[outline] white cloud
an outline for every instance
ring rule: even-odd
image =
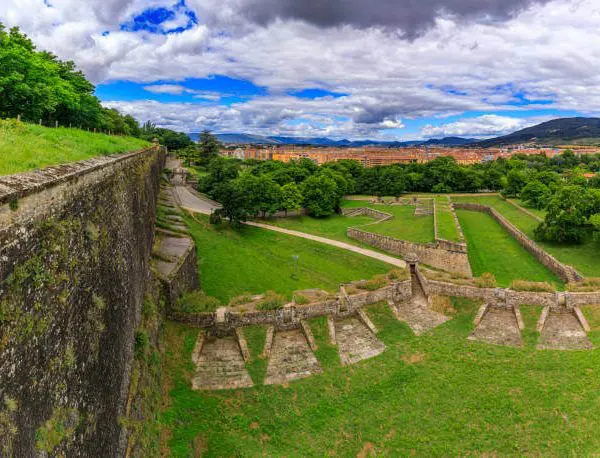
[[[504,22],[479,21],[465,22],[449,16],[436,18],[435,27],[410,42],[383,28],[345,25],[323,28],[293,19],[277,19],[264,26],[253,24],[237,13],[240,0],[187,0],[188,6],[196,12],[202,23],[181,33],[166,35],[120,31],[118,26],[149,6],[173,7],[173,0],[56,0],[50,9],[40,0],[3,0],[0,4],[0,20],[10,26],[21,25],[37,44],[77,63],[93,81],[132,80],[154,89],[156,81],[181,81],[218,74],[249,80],[268,89],[269,95],[230,107],[185,107],[189,124],[172,117],[172,103],[155,110],[166,115],[161,124],[177,123],[186,129],[193,127],[196,118],[203,116],[221,130],[250,129],[277,132],[292,130],[330,131],[348,136],[383,135],[382,131],[401,128],[412,119],[424,117],[442,117],[471,111],[488,112],[540,108],[526,101],[552,101],[541,108],[586,112],[600,112],[600,54],[597,49],[600,36],[600,0],[556,0],[533,7]],[[423,130],[423,136],[438,131],[493,135],[521,125],[516,117],[498,116],[473,122],[473,118]],[[350,94],[342,98],[304,101],[284,96],[287,91],[314,87]],[[184,89],[169,94],[188,94],[217,103],[220,97],[217,93],[195,93]],[[176,83],[170,86],[186,87]]]
[[[429,125],[424,126],[421,130],[424,137],[444,137],[449,136],[472,137],[482,137],[497,136],[506,134],[549,120],[549,117],[539,117],[528,119],[494,115],[490,114],[449,123],[437,126]]]

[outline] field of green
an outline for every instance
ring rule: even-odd
[[[36,125],[7,120],[0,120],[0,175],[11,174],[90,158],[101,155],[138,150],[149,145],[146,141],[130,137],[111,136],[97,133],[91,133],[77,129],[40,127]]]
[[[468,252],[469,260],[474,275],[479,276],[487,271],[494,274],[499,286],[509,286],[512,280],[519,279],[531,281],[546,281],[559,287],[563,285],[562,281],[552,272],[540,263],[501,227],[490,215],[483,213],[458,209],[456,211],[465,237],[468,244]]]
[[[309,288],[320,288],[333,292],[337,291],[340,283],[369,278],[392,270],[393,266],[349,251],[300,238],[253,227],[245,226],[235,229],[225,223],[219,226],[210,225],[206,215],[185,216],[186,222],[196,243],[202,289],[207,294],[226,303],[232,298],[245,293],[259,294],[271,290],[290,297],[294,291]],[[291,278],[295,271],[293,255],[298,256],[296,279]]]
[[[350,227],[358,227],[363,230],[417,243],[425,243],[434,241],[433,216],[414,216],[415,206],[396,206],[376,204],[360,201],[345,200],[341,203],[343,208],[369,207],[386,213],[393,214],[394,218],[384,222],[375,224],[376,219],[365,216],[347,217],[340,215],[334,215],[324,218],[301,217],[275,218],[268,220],[268,224],[330,238],[354,244],[362,245],[346,236],[346,230]],[[360,227],[366,224],[370,224],[365,227]]]
[[[528,211],[542,219],[544,218],[546,214],[546,210],[542,209],[537,209],[529,206],[519,199],[508,199],[509,201],[514,203],[522,207]]]
[[[248,369],[258,387],[235,391],[197,392],[190,389],[190,378],[193,373],[191,356],[198,330],[168,322],[165,332],[166,356],[165,374],[167,399],[160,417],[164,450],[169,450],[174,457],[286,456],[290,457],[357,456],[396,457],[401,456],[592,456],[600,450],[600,414],[597,382],[600,377],[600,351],[537,351],[535,325],[541,308],[522,306],[525,324],[523,349],[494,346],[467,340],[478,305],[466,300],[455,300],[453,305],[457,312],[452,320],[429,333],[417,338],[406,325],[396,320],[385,305],[376,305],[366,310],[380,331],[378,336],[388,347],[382,355],[348,367],[340,367],[336,349],[327,343],[326,320],[320,319],[310,322],[318,345],[317,357],[323,366],[323,374],[279,386],[260,386],[267,363],[260,356],[264,341],[265,329],[253,328],[246,330],[253,359]],[[595,346],[600,345],[600,333],[596,331],[589,335]]]
[[[452,212],[450,204],[446,196],[435,196],[436,207],[436,211],[438,231],[438,237],[445,240],[459,242],[460,238]]]
[[[580,245],[572,244],[565,244],[537,241],[535,242],[560,261],[573,267],[585,276],[600,277],[600,262],[599,258],[600,250],[600,244],[594,241],[590,238]],[[487,196],[483,197],[477,196],[459,197],[452,197],[453,201],[458,202],[475,202],[492,206],[517,227],[531,238],[535,239],[534,234],[534,230],[540,223],[522,211],[497,196]]]

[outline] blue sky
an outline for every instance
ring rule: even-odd
[[[440,0],[346,1],[343,8],[323,8],[319,0],[158,0],[3,0],[0,5],[0,20],[8,26],[20,26],[39,47],[74,61],[97,86],[96,93],[104,105],[175,130],[194,132],[207,128],[217,132],[243,132],[260,135],[325,136],[333,138],[401,140],[449,136],[484,138],[503,134],[553,118],[578,115],[593,116],[600,112],[600,54],[596,51],[600,37],[598,0],[491,0],[483,3],[466,0],[443,0],[444,10],[439,9]]]

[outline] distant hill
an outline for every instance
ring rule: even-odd
[[[217,138],[223,143],[227,145],[240,145],[244,144],[263,145],[304,145],[330,147],[361,147],[365,146],[396,147],[418,146],[422,145],[437,146],[461,146],[473,143],[474,139],[455,137],[449,137],[438,139],[407,141],[402,142],[398,141],[393,141],[389,142],[370,140],[351,141],[346,139],[340,140],[335,140],[324,137],[307,138],[301,137],[271,136],[268,137],[241,133],[226,133],[222,134],[216,134]],[[197,141],[199,137],[199,133],[190,133],[189,135],[192,140]]]
[[[553,120],[520,130],[511,134],[478,142],[473,146],[489,147],[528,143],[535,143],[541,145],[578,144],[582,145],[591,144],[600,144],[600,118],[593,118],[575,117],[573,118],[562,118]]]

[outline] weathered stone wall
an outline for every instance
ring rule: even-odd
[[[386,236],[365,231],[355,228],[348,228],[347,233],[348,237],[362,242],[397,256],[404,257],[410,254],[416,254],[420,262],[447,271],[472,276],[471,268],[469,263],[466,245],[462,244],[447,242],[443,245],[438,243],[432,244],[419,244],[396,239],[392,237]]]
[[[65,456],[123,456],[126,439],[118,419],[123,415],[129,382],[128,376],[133,354],[134,337],[149,277],[149,260],[152,248],[155,207],[164,157],[158,146],[141,152],[103,157],[29,173],[0,178],[0,381],[0,455],[26,457],[46,454]]]
[[[376,222],[381,222],[386,221],[393,218],[393,215],[385,212],[380,211],[367,207],[360,207],[358,208],[348,208],[342,209],[342,214],[345,216],[368,216],[378,220],[380,220]]]
[[[565,282],[573,282],[580,281],[583,277],[572,267],[562,263],[545,251],[518,229],[496,210],[488,206],[474,203],[455,203],[455,208],[481,212],[486,213],[493,217],[517,242],[537,259],[542,264],[551,270]]]
[[[330,299],[305,305],[286,306],[277,310],[242,312],[225,310],[220,321],[219,312],[191,313],[172,312],[169,316],[171,320],[182,322],[192,326],[213,329],[226,333],[236,328],[254,325],[273,325],[280,329],[299,328],[301,320],[328,315],[343,316],[354,313],[363,307],[389,299],[400,301],[406,300],[411,297],[411,280],[406,280],[372,291],[366,291],[347,296],[348,300],[344,302],[340,294],[336,299]]]

